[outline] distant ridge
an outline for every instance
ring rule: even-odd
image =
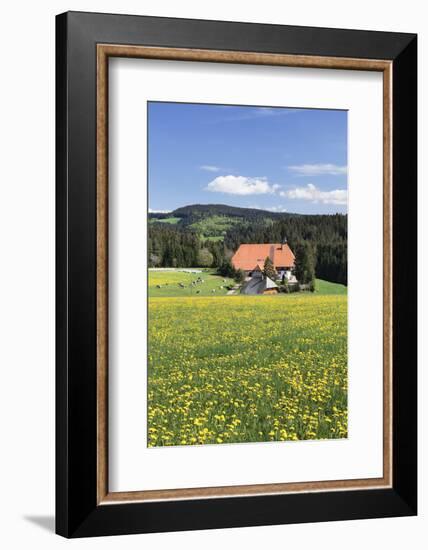
[[[274,212],[267,210],[252,208],[237,207],[224,204],[191,204],[176,209],[167,214],[148,214],[151,216],[160,218],[165,216],[184,218],[188,217],[199,218],[216,215],[244,218],[256,218],[254,217],[276,219],[291,216],[300,216],[300,214],[289,213],[285,212]]]
[[[275,212],[268,210],[253,208],[237,207],[224,204],[191,204],[176,209],[169,212],[149,212],[149,218],[156,219],[162,219],[174,217],[181,218],[184,222],[190,219],[194,221],[202,219],[211,216],[220,216],[235,217],[245,219],[255,219],[268,218],[274,220],[283,219],[293,217],[313,217],[318,215],[312,214],[302,214],[287,212]],[[318,214],[321,216],[329,216],[329,214]],[[341,215],[346,216],[346,214],[330,214],[333,215]]]

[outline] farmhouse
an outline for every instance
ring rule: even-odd
[[[250,295],[265,294],[278,294],[278,285],[271,279],[263,274],[262,270],[258,265],[253,272],[251,277],[246,281],[241,290],[242,294]]]
[[[285,239],[283,243],[255,244],[241,244],[231,260],[232,264],[235,269],[239,269],[245,272],[248,277],[258,277],[258,275],[264,268],[264,263],[267,257],[269,257],[278,274],[278,279],[286,279],[291,282],[294,278],[292,271],[294,264],[295,257]]]

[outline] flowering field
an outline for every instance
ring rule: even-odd
[[[148,446],[156,446],[290,440],[347,438],[347,295],[314,295],[310,293],[272,296],[230,296],[149,298]]]

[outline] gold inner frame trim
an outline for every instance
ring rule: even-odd
[[[97,502],[101,506],[113,503],[231,497],[274,494],[385,488],[392,486],[392,414],[393,410],[392,395],[392,61],[279,54],[156,47],[98,44],[97,49],[97,275]],[[227,63],[352,70],[374,71],[383,72],[383,323],[383,476],[378,478],[245,485],[235,486],[117,492],[109,492],[108,483],[108,61],[109,57],[119,57]]]

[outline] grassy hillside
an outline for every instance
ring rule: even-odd
[[[316,279],[316,289],[315,294],[322,295],[347,295],[347,287],[344,285],[327,281],[320,279]]]
[[[200,273],[188,273],[180,271],[155,271],[149,270],[149,276],[148,289],[149,297],[185,297],[194,296],[195,298],[203,296],[225,295],[228,292],[226,286],[232,286],[235,284],[233,280],[215,275],[215,270],[205,270]],[[200,277],[205,282],[192,285],[192,281],[196,281]],[[184,286],[184,288],[180,286],[181,282]]]
[[[213,215],[213,216],[206,217],[198,221],[191,224],[190,227],[199,233],[202,239],[215,240],[222,240],[228,229],[229,229],[235,224],[243,223],[241,219],[228,216]]]
[[[219,241],[223,239],[228,230],[237,225],[246,225],[249,223],[255,223],[272,224],[275,219],[279,219],[285,216],[296,216],[292,214],[275,213],[258,209],[234,207],[226,205],[217,205],[215,204],[203,205],[196,204],[179,208],[167,214],[149,213],[149,223],[155,223],[180,224],[198,232],[203,240]]]
[[[150,218],[149,216],[149,222],[151,223],[155,223],[155,222],[159,223],[176,224],[179,222],[180,222],[181,218],[177,217],[159,218]]]

